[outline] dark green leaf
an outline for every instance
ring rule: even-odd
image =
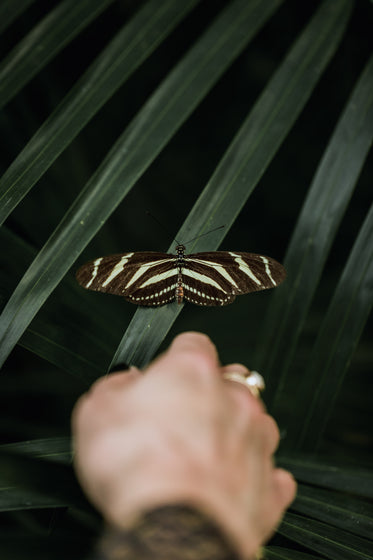
[[[123,321],[111,312],[117,306],[100,305],[78,286],[74,279],[66,278],[21,337],[19,344],[61,368],[82,378],[87,385],[105,372],[118,337],[118,333]],[[4,226],[0,230],[0,245],[6,247],[6,251],[0,251],[0,300],[6,301],[19,278],[35,256],[36,251]],[[97,336],[98,328],[104,321],[106,329]]]
[[[181,4],[176,0],[150,0],[117,34],[76,84],[54,112],[40,128],[5,173],[0,181],[0,223],[2,223],[37,181],[78,133],[113,94],[129,77],[140,64],[144,61],[175,27],[180,20],[190,11],[199,0],[189,0]]]
[[[13,454],[17,453],[17,454],[35,457],[62,463],[71,463],[72,456],[71,441],[69,437],[57,437],[53,438],[47,438],[0,445],[0,452],[9,452]]]
[[[330,560],[370,560],[373,558],[372,553],[372,542],[339,530],[326,524],[293,514],[287,513],[278,531],[281,534],[299,543],[308,548],[321,554],[325,554]]]
[[[373,302],[373,204],[357,238],[335,292],[315,343],[309,362],[308,370],[300,385],[300,389],[304,395],[311,393],[304,417],[297,443],[298,446],[309,450],[315,449],[319,444],[330,416],[335,400],[356,347],[363,329],[371,311]],[[313,371],[317,371],[317,389],[313,386],[311,392],[309,387]]]
[[[91,549],[93,545],[90,546],[85,534],[77,534],[70,535],[68,531],[62,535],[57,535],[53,534],[47,537],[32,536],[25,531],[23,533],[19,531],[17,535],[7,534],[0,539],[0,556],[2,560],[67,560],[90,560],[92,553]]]
[[[54,499],[54,505],[59,506],[62,504],[83,509],[87,509],[88,505],[76,480],[71,467],[66,465],[14,453],[14,454],[1,450],[0,453],[0,474],[1,488],[8,491],[10,487],[14,487],[25,490],[25,496],[29,496],[28,491],[32,494],[34,500],[38,495],[44,503],[46,508]],[[9,500],[9,493],[5,493],[4,498]]]
[[[193,244],[191,250],[203,251],[207,246],[210,251],[217,247],[224,237],[261,177],[310,95],[314,86],[338,45],[349,16],[351,7],[350,2],[336,4],[324,3],[293,47],[258,100],[208,184],[200,196],[183,226],[175,237],[179,239],[190,239],[221,225],[225,225],[224,229],[209,235],[208,240],[202,237]],[[181,310],[180,306],[173,304],[155,310],[149,309],[138,309],[123,338],[112,363],[124,362],[142,367],[151,359]]]
[[[16,2],[13,0],[2,0],[0,7],[0,34],[21,14],[36,0],[17,0]]]
[[[317,488],[310,487],[299,484],[296,500],[292,503],[291,509],[309,517],[328,523],[328,524],[350,532],[362,537],[370,538],[373,533],[373,507],[365,501],[353,498],[348,494],[339,492],[333,492]]]
[[[113,2],[113,0],[81,0],[77,2],[73,0],[65,0],[57,5],[13,50],[3,61],[0,66],[0,107],[4,106],[18,91],[83,29]]]
[[[295,414],[293,406],[299,405],[303,410],[311,395],[315,395],[315,383],[320,381],[320,374],[311,358],[307,360],[318,372],[317,379],[303,375],[304,379],[313,382],[312,388],[308,384],[300,394],[299,385],[289,378],[288,372],[307,313],[340,223],[353,192],[373,138],[373,56],[365,69],[338,124],[316,174],[290,243],[284,263],[288,273],[287,281],[273,294],[270,311],[262,329],[263,343],[260,347],[261,355],[257,356],[255,362],[261,371],[265,371],[267,388],[266,395],[267,402],[273,401],[273,393],[276,389],[276,396],[271,409],[274,415],[279,416],[279,407],[286,402],[291,405],[291,416]],[[332,330],[329,328],[324,349],[329,353]],[[325,392],[327,387],[319,385],[319,389],[323,391],[326,401],[330,402],[331,393]],[[293,426],[289,427],[288,438],[290,438]],[[292,389],[297,390],[297,396],[292,396]],[[338,363],[344,368],[346,361]],[[335,384],[330,391],[335,392]],[[322,415],[326,411],[319,408]],[[365,298],[368,309],[370,304]],[[338,324],[334,320],[333,327]],[[326,358],[324,353],[321,361]],[[353,344],[357,342],[355,337]]]
[[[296,550],[286,548],[277,546],[266,546],[264,556],[265,560],[323,560],[320,556],[316,556],[303,553]]]
[[[67,500],[62,498],[61,496],[57,498],[52,495],[42,495],[37,491],[33,491],[29,489],[20,488],[9,486],[11,487],[5,487],[1,483],[0,492],[0,512],[34,509],[39,509],[59,507],[67,507]]]
[[[161,85],[114,146],[106,159],[87,185],[30,267],[14,292],[0,318],[1,357],[0,364],[4,361],[34,316],[80,253],[178,128],[238,54],[279,4],[278,0],[264,3],[258,2],[248,3],[244,0],[236,0],[225,10]],[[327,45],[334,42],[329,40]]]
[[[23,469],[22,456],[41,458],[47,461],[69,464],[72,458],[70,438],[60,437],[26,441],[0,445],[0,456],[5,453],[5,465],[8,459],[10,467],[16,471],[9,477],[0,469],[0,478],[1,482],[0,493],[0,511],[7,511],[68,506],[69,501],[60,491],[56,494],[54,486],[47,491],[45,485],[40,489],[40,477],[45,476],[51,478],[47,463],[37,463],[37,468],[33,462],[27,462],[25,466],[31,466],[32,475],[23,477],[18,469]],[[12,462],[13,455],[18,456],[15,460],[15,468]],[[61,470],[57,476],[66,476]],[[66,488],[66,497],[69,489]]]
[[[314,459],[298,457],[290,457],[281,455],[279,459],[279,465],[291,471],[297,480],[308,483],[331,489],[340,490],[360,496],[368,498],[373,498],[373,479],[369,470],[347,467],[333,465],[321,459],[317,461]]]

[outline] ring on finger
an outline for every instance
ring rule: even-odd
[[[265,389],[265,383],[263,377],[256,371],[251,371],[246,375],[240,372],[228,372],[223,374],[223,379],[236,382],[241,384],[248,388],[252,395],[257,398],[260,396],[260,392]]]

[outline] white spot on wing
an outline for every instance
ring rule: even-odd
[[[274,280],[271,274],[271,272],[268,259],[266,257],[262,256],[260,256],[260,258],[263,262],[265,265],[265,269],[267,274],[271,281],[274,286],[276,286],[276,282]]]
[[[104,287],[108,285],[116,276],[122,272],[125,265],[126,265],[130,258],[134,253],[128,253],[124,255],[123,255],[119,262],[115,265],[110,274],[103,284],[101,285]]]
[[[126,286],[126,290],[127,289],[150,269],[161,264],[163,264],[174,260],[174,258],[170,258],[172,259],[161,259],[163,260],[158,259],[147,263],[140,266],[138,270],[136,272],[132,277]]]
[[[98,269],[101,262],[103,258],[102,257],[97,259],[94,262],[94,266],[91,278],[85,287],[88,288],[90,287],[93,281],[97,275]]]
[[[183,275],[186,276],[190,277],[194,279],[199,282],[210,285],[217,288],[222,291],[223,291],[222,287],[213,279],[205,275],[199,273],[195,271],[192,271],[187,268],[183,269]]]
[[[243,272],[253,280],[258,286],[262,285],[261,281],[256,277],[250,268],[245,262],[239,254],[236,254],[232,252],[228,252],[231,256],[235,257],[235,261],[238,265],[240,270]]]
[[[204,266],[211,267],[223,277],[233,286],[238,289],[237,285],[225,267],[216,262],[206,261],[202,259],[188,259],[186,256],[185,261],[192,260],[190,261],[195,262]],[[185,274],[187,270],[183,269],[183,274]]]
[[[144,288],[152,284],[171,278],[176,274],[176,269],[172,269],[159,274],[156,274],[147,279],[141,286],[141,288]],[[127,286],[128,287],[133,281],[134,277],[133,277],[131,281]],[[145,267],[142,267],[141,270],[142,272]]]

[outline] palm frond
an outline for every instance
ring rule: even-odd
[[[30,32],[24,39],[19,42],[3,61],[0,66],[0,107],[2,107],[69,42],[115,0],[84,0],[78,3],[73,0],[64,0],[46,15]],[[20,11],[13,9],[13,17],[17,16]]]
[[[338,4],[338,10],[330,9],[331,5],[323,4],[303,33],[298,39],[258,100],[204,190],[201,194],[183,225],[175,237],[179,239],[194,238],[224,223],[224,229],[215,232],[209,236],[208,240],[204,237],[196,240],[192,246],[193,250],[203,251],[207,243],[210,249],[217,248],[225,236],[252,192],[308,99],[322,72],[337,47],[349,16],[349,4]],[[148,363],[160,345],[181,310],[180,306],[176,305],[154,310],[138,309],[122,340],[112,363],[123,362],[141,367]]]
[[[117,90],[168,35],[185,15],[193,8],[198,0],[190,0],[182,5],[174,0],[159,1],[151,0],[127,23],[121,29],[78,81],[56,109],[37,131],[4,174],[0,181],[0,223],[4,221],[65,148],[69,145],[77,134]],[[18,78],[13,76],[14,81]]]
[[[258,15],[252,4],[236,0],[222,14],[156,91],[116,143],[74,203],[26,273],[6,305],[0,318],[0,364],[4,361],[34,316],[84,248],[123,199],[170,138],[220,76],[225,68],[230,64],[269,15],[268,2]]]
[[[87,558],[101,522],[80,491],[72,473],[69,419],[73,403],[89,383],[120,361],[145,366],[171,333],[189,329],[206,331],[216,341],[223,362],[242,360],[262,373],[267,382],[266,403],[279,422],[282,438],[277,463],[293,472],[300,492],[272,541],[265,548],[265,558],[287,560],[372,559],[372,483],[367,433],[372,353],[369,337],[373,279],[371,184],[369,152],[373,135],[373,61],[368,37],[372,20],[372,6],[367,3],[321,1],[316,7],[290,0],[233,0],[208,3],[195,0],[151,0],[133,3],[57,0],[53,4],[4,0],[0,7],[0,39],[8,54],[0,64],[0,127],[5,141],[0,164],[4,173],[0,181],[0,360],[8,374],[1,377],[0,510],[7,525],[0,535],[0,557],[5,560]],[[166,218],[165,229],[183,243],[224,224],[223,228],[190,242],[189,251],[214,250],[224,241],[244,244],[243,249],[280,257],[286,245],[287,281],[271,295],[254,294],[231,306],[208,310],[174,305],[139,311],[117,299],[83,291],[75,281],[72,266],[84,250],[83,258],[140,247],[143,242],[159,244],[138,217],[149,203]],[[91,54],[75,67],[75,47]],[[77,77],[61,78],[69,64]],[[38,97],[50,105],[39,112]]]

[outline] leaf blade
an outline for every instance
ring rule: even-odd
[[[295,501],[291,505],[292,510],[301,514],[326,523],[340,529],[369,539],[371,537],[373,528],[373,509],[371,505],[365,501],[352,498],[348,495],[335,492],[307,486],[300,483]]]
[[[200,238],[193,245],[193,251],[214,250],[223,239],[247,199],[257,184],[267,166],[307,100],[318,78],[337,45],[349,16],[351,5],[348,1],[338,11],[330,10],[330,4],[323,4],[271,80],[245,121],[209,182],[197,201],[184,224],[175,237],[179,239],[193,238],[224,223],[224,229],[210,234],[208,238]],[[142,367],[151,359],[183,307],[174,305],[154,310],[138,309],[121,341],[111,365],[122,362]],[[320,25],[324,25],[322,34],[319,30]],[[334,42],[330,44],[330,35]]]
[[[0,65],[0,108],[4,106],[12,97],[70,41],[97,16],[108,7],[114,0],[83,0],[77,3],[72,0],[63,0],[42,20],[30,32],[13,50]]]
[[[3,0],[0,5],[0,34],[20,15],[33,3],[36,1],[34,0],[18,0],[18,2],[14,2],[13,0]]]
[[[8,302],[0,318],[0,364],[4,361],[36,313],[79,254],[92,238],[174,133],[241,50],[279,4],[280,0],[265,3],[257,2],[248,5],[246,0],[235,0],[224,11],[160,86],[114,146],[104,161],[70,209],[26,273]],[[251,35],[246,31],[246,22],[250,23]],[[160,142],[159,129],[162,133]]]
[[[256,357],[257,367],[266,372],[267,391],[266,397],[273,408],[273,414],[281,414],[280,407],[285,398],[292,402],[289,369],[304,322],[333,241],[357,181],[359,174],[371,145],[373,136],[373,56],[366,66],[337,125],[317,171],[300,215],[287,251],[284,264],[288,272],[287,282],[273,295],[271,309],[263,326],[262,346]]]
[[[373,481],[369,470],[350,466],[342,466],[333,464],[321,458],[317,460],[301,455],[294,457],[287,455],[280,455],[277,462],[284,468],[292,472],[296,479],[306,483],[357,495],[368,498],[373,498]]]
[[[305,450],[313,450],[318,448],[325,430],[340,388],[358,342],[373,305],[373,205],[372,205],[358,235],[326,314],[311,354],[310,364],[318,371],[318,386],[311,393],[301,429],[297,433],[296,447]],[[299,387],[302,394],[309,393],[309,383],[312,378],[312,371],[308,366],[304,380]]]
[[[105,103],[132,74],[174,28],[177,24],[195,5],[200,0],[187,0],[181,9],[178,0],[149,0],[115,36],[65,97],[56,109],[37,131],[0,179],[0,224],[4,221],[61,153]]]
[[[352,535],[348,534],[326,524],[306,518],[300,516],[296,514],[287,513],[281,525],[278,530],[279,533],[317,552],[325,555],[332,560],[372,560],[371,549],[371,541]]]

